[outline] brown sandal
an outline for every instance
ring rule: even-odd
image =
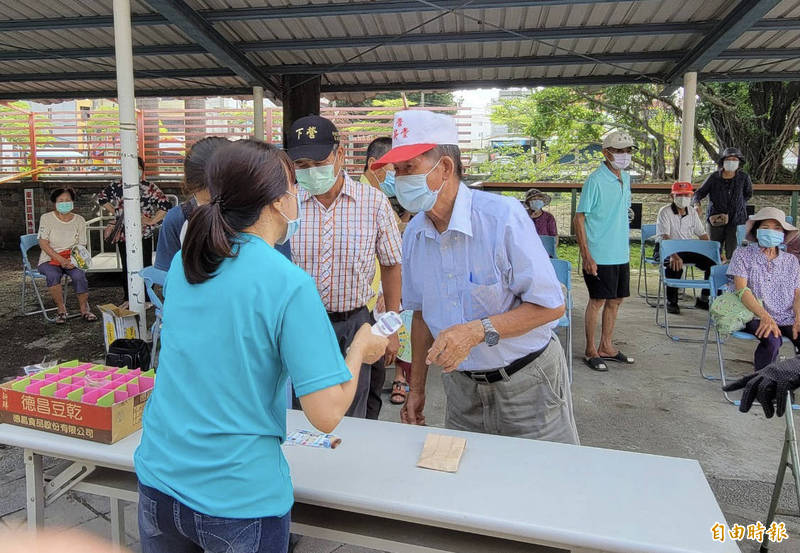
[[[65,324],[67,320],[67,313],[65,312],[63,313],[57,313],[55,320],[55,324]]]
[[[87,322],[94,322],[98,320],[96,315],[95,315],[91,312],[87,312],[85,313],[81,313],[81,317]]]
[[[405,403],[408,389],[409,388],[407,383],[402,381],[393,381],[392,386],[392,391],[390,397],[390,403],[397,405],[401,405]]]

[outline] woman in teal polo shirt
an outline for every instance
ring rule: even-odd
[[[369,325],[362,327],[344,360],[313,280],[274,249],[275,244],[285,243],[300,224],[300,208],[291,160],[275,147],[255,141],[241,141],[219,148],[209,161],[206,174],[212,202],[198,208],[189,224],[181,255],[175,256],[165,281],[168,294],[163,313],[162,347],[157,383],[144,411],[142,441],[134,456],[139,485],[139,525],[142,553],[223,552],[286,552],[293,493],[288,466],[279,446],[286,436],[287,376],[291,379],[309,421],[323,432],[332,432],[352,402],[361,364],[374,362],[383,355],[388,341],[371,333]]]

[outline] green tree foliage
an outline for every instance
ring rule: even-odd
[[[800,82],[754,82],[750,83],[710,83],[701,85],[699,92],[702,100],[698,107],[698,117],[712,128],[720,148],[737,147],[742,151],[746,159],[746,168],[755,182],[769,183],[800,182],[800,168],[793,174],[782,165],[784,152],[800,140],[797,129],[800,124]]]

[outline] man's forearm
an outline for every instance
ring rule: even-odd
[[[532,330],[550,322],[560,319],[566,310],[563,304],[559,307],[555,308],[548,308],[530,303],[525,302],[517,307],[505,313],[489,317],[490,320],[502,339],[512,338],[524,335]]]
[[[413,315],[411,334],[412,360],[411,377],[410,387],[412,391],[419,391],[424,393],[427,379],[428,366],[426,363],[428,352],[433,343],[433,338],[428,327],[423,318],[421,311],[415,311]]]
[[[399,264],[390,266],[380,266],[381,272],[381,280],[386,311],[392,311],[399,312],[400,308],[402,273],[402,265]]]
[[[586,257],[589,253],[586,233],[584,223],[585,216],[581,214],[576,214],[574,220],[575,232],[581,256]]]

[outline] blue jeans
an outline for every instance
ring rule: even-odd
[[[196,512],[170,496],[139,483],[138,520],[142,553],[262,553],[286,553],[288,548],[290,520],[290,512],[281,517],[269,517],[250,519],[234,519],[215,517]]]

